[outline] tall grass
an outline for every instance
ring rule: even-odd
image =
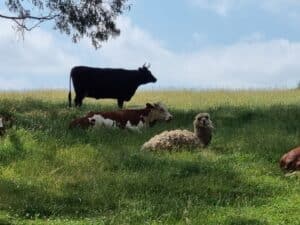
[[[109,100],[85,100],[82,108],[67,108],[67,93],[62,91],[0,92],[0,114],[13,116],[14,124],[0,140],[0,224],[204,224],[208,225],[225,224],[231,225],[238,224],[300,224],[300,189],[298,177],[285,177],[278,167],[278,161],[281,155],[291,148],[300,144],[300,90],[274,91],[150,91],[137,93],[126,107],[142,106],[147,102],[161,101],[167,104],[175,118],[171,123],[159,124],[141,133],[136,133],[125,130],[95,129],[97,130],[68,130],[68,123],[74,118],[82,115],[91,110],[116,110],[116,102]],[[211,145],[207,148],[173,153],[152,153],[140,151],[140,146],[153,135],[167,129],[181,128],[192,129],[192,119],[200,110],[209,112],[216,127]]]

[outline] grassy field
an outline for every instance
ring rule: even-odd
[[[108,100],[85,100],[82,109],[67,108],[67,93],[63,91],[0,92],[0,114],[9,114],[15,118],[14,126],[9,130],[5,137],[0,138],[0,224],[53,224],[58,225],[125,224],[172,224],[237,225],[300,224],[300,177],[285,177],[278,167],[278,160],[284,152],[300,144],[300,91],[294,90],[283,91],[273,90],[271,91],[209,91],[201,92],[183,91],[139,92],[125,107],[143,106],[146,102],[161,101],[167,104],[175,119],[171,123],[159,124],[141,133],[135,133],[125,130],[112,130],[104,129],[92,130],[66,129],[70,120],[91,110],[116,110],[116,102]],[[202,111],[209,112],[216,127],[211,145],[207,148],[173,153],[158,153],[140,152],[140,146],[155,134],[166,129],[181,128],[192,129],[192,121],[195,114]]]

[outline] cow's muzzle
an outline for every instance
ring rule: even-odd
[[[169,116],[166,120],[168,122],[170,122],[173,118],[173,116]]]

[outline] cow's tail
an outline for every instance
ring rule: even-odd
[[[71,77],[72,72],[70,73],[69,84],[69,91],[68,95],[69,107],[73,106],[71,104],[72,99],[71,96],[71,83],[72,75]]]

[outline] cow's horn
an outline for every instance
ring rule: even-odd
[[[146,67],[149,69],[151,65],[149,62],[148,65]]]
[[[144,62],[143,67],[146,67],[146,63],[145,64]]]

